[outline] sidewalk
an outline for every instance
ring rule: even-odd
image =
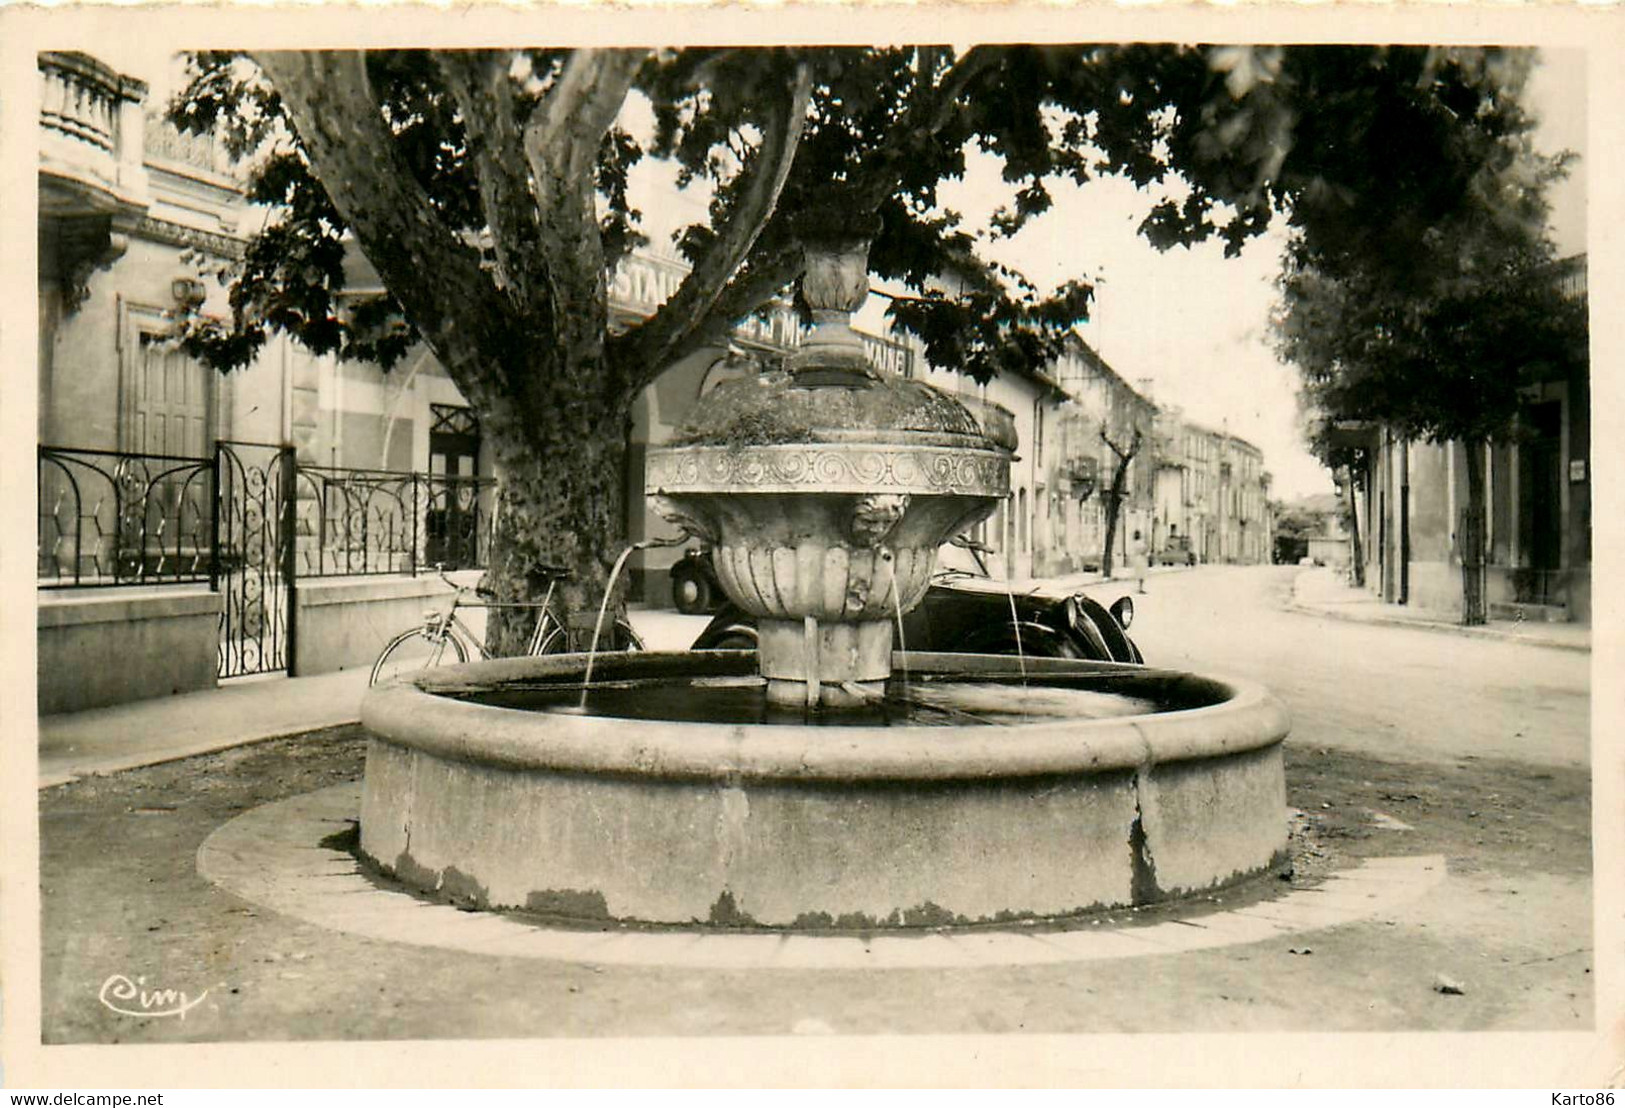
[[[1586,624],[1499,620],[1492,620],[1481,626],[1464,626],[1442,613],[1384,602],[1365,590],[1349,586],[1339,571],[1325,566],[1299,572],[1294,579],[1289,609],[1308,614],[1357,622],[1406,626],[1473,637],[1494,639],[1589,653],[1591,646],[1591,628]]]
[[[88,775],[106,774],[299,733],[359,721],[359,705],[370,674],[365,668],[291,679],[281,675],[231,681],[219,688],[39,718],[39,787],[45,788]]]
[[[295,734],[358,722],[360,703],[370,675],[365,667],[294,679],[280,674],[232,680],[214,689],[44,717],[39,720],[39,788],[45,788],[90,775],[112,773]],[[706,618],[656,610],[634,610],[630,618],[651,650],[685,648],[706,624]]]

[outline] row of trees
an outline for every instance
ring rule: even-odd
[[[1584,365],[1587,335],[1586,304],[1561,291],[1547,229],[1547,187],[1565,174],[1570,156],[1542,157],[1529,142],[1535,122],[1521,102],[1533,56],[1527,52],[1481,53],[1470,58],[1496,93],[1498,120],[1493,128],[1480,125],[1481,106],[1440,102],[1428,159],[1391,165],[1401,188],[1416,174],[1441,173],[1460,182],[1443,205],[1418,205],[1398,241],[1361,234],[1297,234],[1282,262],[1280,314],[1275,322],[1278,353],[1301,370],[1310,417],[1310,446],[1346,487],[1354,539],[1356,580],[1364,583],[1354,496],[1370,466],[1369,447],[1350,444],[1338,430],[1351,422],[1378,425],[1408,439],[1462,443],[1468,484],[1468,507],[1457,527],[1466,624],[1485,622],[1485,443],[1515,438],[1529,385]]]
[[[1505,214],[1484,190],[1512,180],[1506,157],[1529,123],[1515,97],[1524,61],[1512,51],[1361,47],[1279,48],[1086,45],[942,47],[200,53],[170,115],[183,128],[221,135],[235,153],[254,159],[249,196],[278,211],[230,274],[232,318],[193,321],[183,339],[192,352],[226,371],[248,364],[273,331],[285,331],[314,350],[391,365],[418,341],[429,347],[479,414],[502,478],[490,581],[506,599],[535,594],[528,566],[555,562],[576,571],[565,605],[592,608],[625,535],[626,434],[633,400],[673,360],[721,340],[741,318],[800,279],[802,240],[840,226],[872,229],[871,272],[910,291],[891,306],[893,324],[918,337],[930,362],[979,377],[1047,365],[1088,310],[1092,288],[1075,280],[1044,296],[1017,272],[983,265],[959,215],[938,204],[938,184],[962,174],[973,151],[1000,159],[1009,202],[992,218],[993,235],[1011,235],[1046,212],[1056,183],[1121,173],[1143,186],[1173,182],[1180,198],[1155,204],[1140,229],[1160,249],[1219,236],[1231,253],[1280,217],[1297,231],[1286,287],[1285,354],[1313,369],[1316,403],[1341,415],[1368,380],[1385,389],[1399,355],[1376,362],[1347,348],[1317,352],[1298,323],[1397,277],[1382,299],[1402,312],[1380,322],[1395,351],[1417,347],[1393,329],[1426,303],[1431,327],[1465,325],[1471,306],[1450,297],[1474,254],[1435,241],[1479,228],[1476,213]],[[692,270],[666,305],[638,326],[612,334],[607,307],[608,275],[641,236],[628,173],[645,156],[672,160],[681,180],[710,188],[708,218],[678,235]],[[362,303],[345,297],[343,255],[352,241],[375,267],[388,293]],[[635,136],[624,123],[633,97],[652,108],[653,132]],[[984,274],[959,295],[942,294],[940,276]],[[1498,219],[1471,240],[1492,239],[1517,222]],[[1539,252],[1505,255],[1504,275]]]

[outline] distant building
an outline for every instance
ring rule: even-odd
[[[1263,467],[1262,451],[1242,438],[1185,420],[1177,410],[1169,410],[1159,428],[1156,549],[1169,555],[1165,560],[1177,561],[1177,552],[1189,552],[1197,563],[1261,564],[1270,562],[1273,526],[1269,501],[1270,475]]]
[[[1075,338],[1053,369],[1067,399],[1058,413],[1059,435],[1054,457],[1055,527],[1044,571],[1052,573],[1100,569],[1103,560],[1108,500],[1120,458],[1106,439],[1125,451],[1133,447],[1136,431],[1140,440],[1126,472],[1113,547],[1113,567],[1126,567],[1136,530],[1148,537],[1153,530],[1157,453],[1156,429],[1159,411],[1149,398],[1133,387],[1089,345]]]
[[[1346,568],[1351,560],[1350,537],[1344,522],[1345,515],[1344,500],[1340,494],[1319,494],[1276,506],[1274,517],[1274,537],[1273,560],[1285,564],[1296,564],[1306,558],[1318,565]]]

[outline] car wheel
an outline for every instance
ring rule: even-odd
[[[672,582],[672,593],[674,605],[678,611],[684,614],[699,614],[708,611],[712,605],[712,591],[709,583],[704,578],[690,572],[673,573]]]

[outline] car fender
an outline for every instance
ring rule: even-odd
[[[736,636],[748,638],[753,644],[759,640],[759,634],[753,618],[730,604],[717,613],[693,642],[691,649],[700,650],[733,648],[718,645],[728,638]]]
[[[1078,600],[1082,615],[1092,626],[1094,633],[1102,640],[1107,652],[1102,660],[1123,661],[1138,661],[1138,652],[1128,635],[1107,608],[1089,596],[1079,594]]]

